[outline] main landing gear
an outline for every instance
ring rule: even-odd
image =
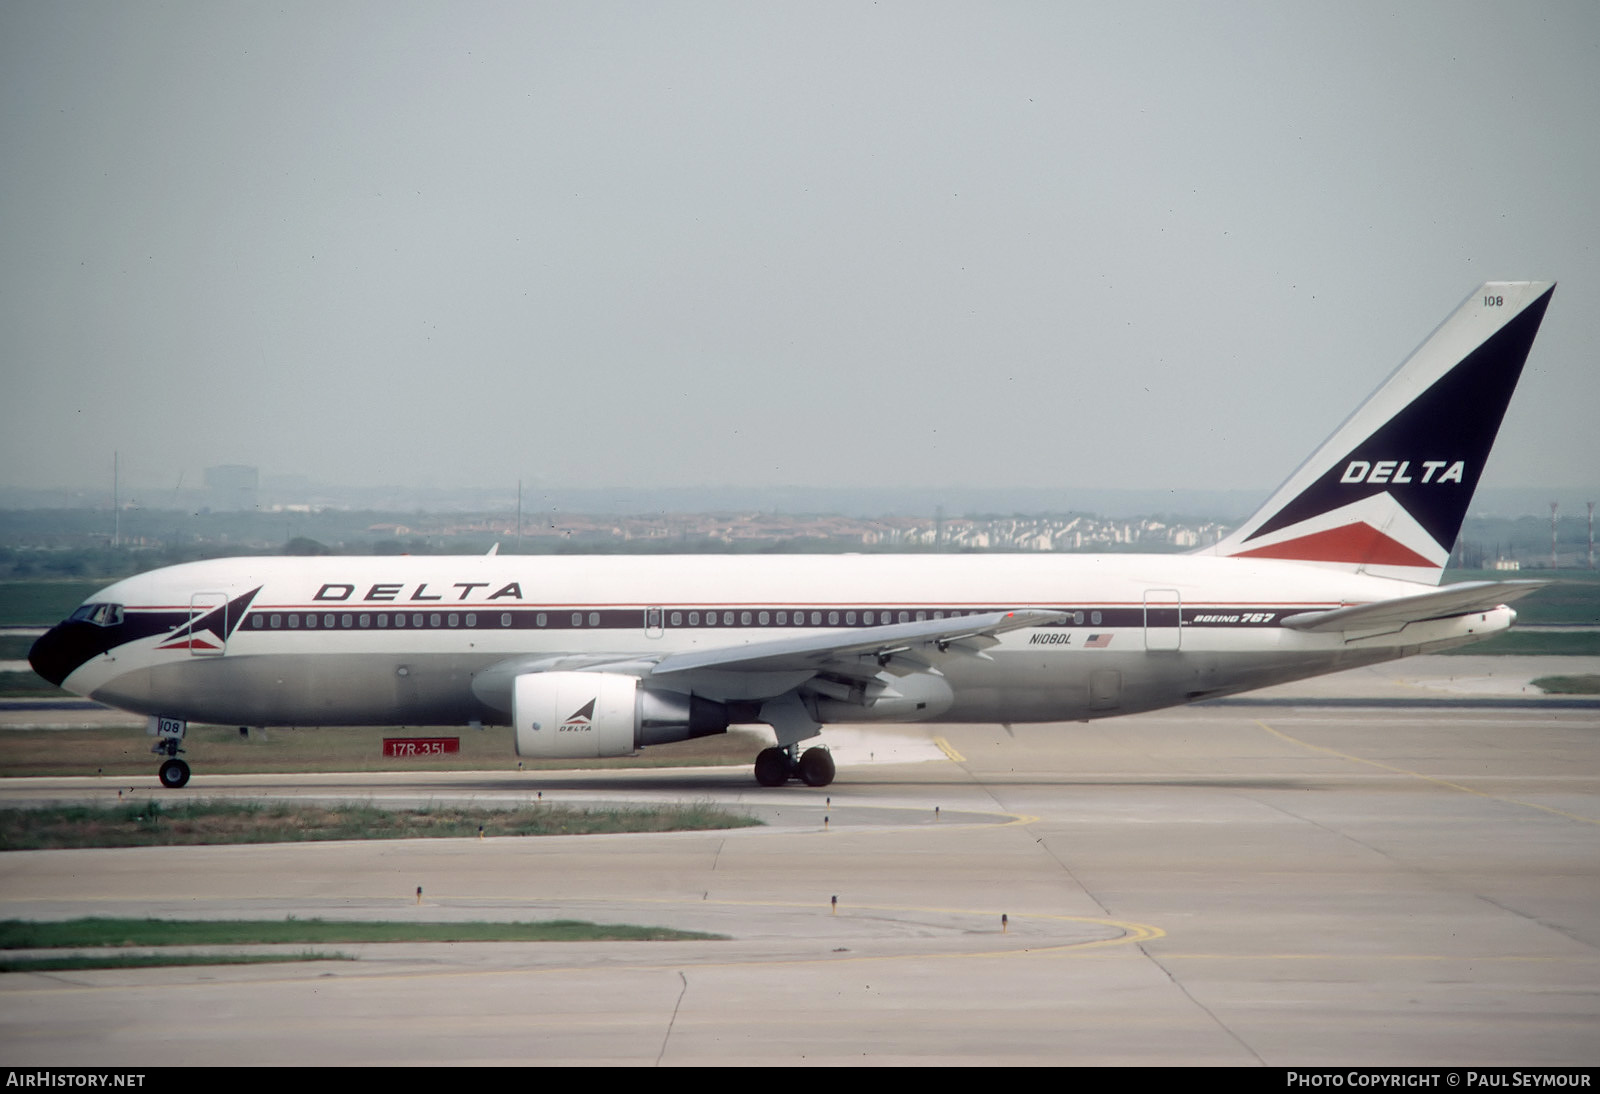
[[[812,787],[825,787],[834,780],[836,769],[832,756],[824,747],[813,747],[800,753],[797,745],[786,748],[778,747],[767,748],[758,754],[754,767],[755,778],[761,785],[771,787],[782,785],[792,778],[797,778]]]

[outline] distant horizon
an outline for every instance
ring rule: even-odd
[[[954,520],[970,514],[1090,514],[1113,519],[1162,515],[1242,520],[1266,500],[1273,487],[1221,489],[1057,487],[956,487],[828,486],[539,487],[523,484],[523,510],[530,518],[541,512],[625,516],[661,513],[769,512],[796,515],[834,515],[855,518],[944,516]],[[516,510],[516,485],[448,488],[288,482],[301,476],[264,477],[255,510],[266,514],[294,506],[393,513],[508,513]],[[1586,517],[1588,501],[1600,501],[1600,484],[1555,486],[1479,486],[1469,512],[1477,516],[1549,518],[1549,502],[1556,501],[1562,518]],[[110,484],[72,488],[41,488],[0,485],[0,510],[55,509],[110,510],[113,499]],[[123,485],[119,504],[124,510],[177,511],[198,507],[222,512],[248,511],[204,485],[186,485],[179,489]]]

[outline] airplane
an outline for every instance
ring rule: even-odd
[[[164,787],[183,787],[191,776],[180,747],[190,721],[248,726],[510,725],[521,757],[602,758],[754,724],[770,726],[776,741],[754,760],[759,784],[829,786],[837,770],[826,746],[801,747],[830,723],[1075,722],[1164,708],[1476,641],[1508,629],[1517,617],[1509,604],[1547,583],[1523,580],[1439,584],[1465,513],[1555,287],[1553,282],[1489,282],[1473,293],[1248,519],[1224,538],[1185,555],[1075,554],[604,557],[235,557],[170,566],[111,584],[38,639],[28,659],[44,679],[109,706],[147,715]]]

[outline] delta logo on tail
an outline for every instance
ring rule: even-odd
[[[1487,284],[1464,303],[1308,461],[1244,525],[1208,551],[1233,557],[1293,560],[1337,566],[1380,575],[1438,582],[1554,290],[1552,282],[1508,282]]]
[[[199,616],[192,618],[188,624],[179,629],[173,639],[157,647],[159,649],[188,649],[199,652],[220,652],[242,620],[249,605],[260,591],[258,587]]]

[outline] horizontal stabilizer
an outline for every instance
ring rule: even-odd
[[[1519,599],[1550,583],[1536,580],[1466,582],[1449,585],[1428,593],[1371,603],[1292,615],[1282,620],[1283,627],[1306,632],[1331,632],[1394,626],[1491,610]]]

